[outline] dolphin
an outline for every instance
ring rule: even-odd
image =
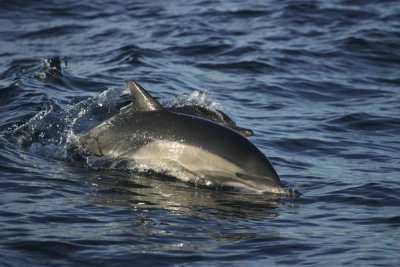
[[[244,136],[233,130],[220,124],[199,117],[167,110],[142,87],[136,82],[128,80],[127,85],[131,93],[132,105],[109,119],[90,129],[76,135],[73,142],[77,149],[86,157],[101,159],[102,158],[131,161],[139,165],[144,165],[153,170],[172,170],[171,173],[184,175],[175,175],[178,179],[206,186],[219,186],[246,189],[261,193],[289,194],[289,190],[281,182],[279,176],[266,156]]]

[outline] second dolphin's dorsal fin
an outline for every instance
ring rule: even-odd
[[[151,111],[164,110],[164,109],[161,104],[156,101],[147,91],[136,82],[135,81],[127,80],[126,83],[130,91],[132,100],[132,105],[131,109],[135,111],[141,112],[142,111]]]

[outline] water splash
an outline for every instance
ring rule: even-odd
[[[100,94],[100,95],[83,100],[76,103],[70,103],[64,109],[57,102],[52,102],[26,122],[22,124],[12,126],[0,133],[17,145],[26,149],[34,154],[57,159],[68,159],[67,148],[69,143],[74,137],[78,133],[92,127],[118,113],[117,102],[124,88],[120,87],[111,87]]]
[[[208,93],[196,90],[191,93],[176,97],[176,98],[169,102],[164,105],[167,107],[181,107],[189,105],[195,106],[199,106],[207,109],[211,111],[217,112],[223,110],[223,108],[221,104],[210,99],[210,97]]]

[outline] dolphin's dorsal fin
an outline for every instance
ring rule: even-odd
[[[127,80],[126,83],[130,91],[132,100],[132,105],[131,109],[135,111],[141,112],[142,111],[151,111],[164,110],[164,109],[161,104],[156,101],[147,91],[136,82],[135,81]]]

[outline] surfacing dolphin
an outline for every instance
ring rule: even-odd
[[[202,118],[167,110],[136,82],[127,80],[127,85],[130,89],[133,105],[97,126],[77,135],[75,142],[79,149],[87,156],[98,158],[104,157],[114,159],[131,161],[137,164],[144,164],[149,168],[157,171],[164,170],[185,175],[176,175],[179,179],[207,186],[223,186],[247,189],[261,193],[290,194],[290,190],[283,186],[278,175],[265,155],[245,137],[232,129]]]

